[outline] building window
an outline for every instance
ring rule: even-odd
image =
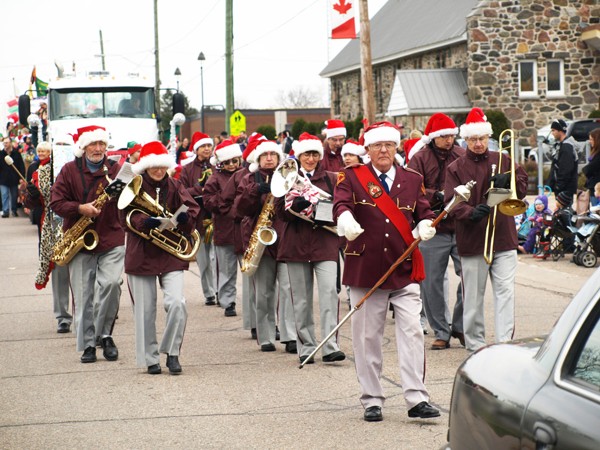
[[[538,97],[537,80],[537,65],[536,61],[521,61],[519,64],[519,97]]]
[[[551,97],[564,96],[564,65],[562,60],[548,60],[547,63],[547,96]]]

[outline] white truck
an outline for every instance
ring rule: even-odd
[[[48,85],[47,102],[47,119],[46,140],[52,143],[54,160],[55,176],[63,165],[74,158],[72,144],[68,136],[77,133],[77,129],[90,125],[103,126],[109,133],[108,153],[113,154],[125,149],[131,140],[142,144],[159,138],[154,83],[137,75],[129,75],[120,77],[114,76],[107,72],[93,72],[83,77],[65,76],[50,81]],[[31,105],[28,96],[24,95],[19,98],[19,120],[23,125],[28,126],[27,120],[31,112]]]

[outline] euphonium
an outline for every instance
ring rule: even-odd
[[[269,193],[266,199],[250,238],[249,244],[244,253],[241,265],[241,271],[251,276],[256,272],[266,246],[271,245],[277,240],[277,233],[271,226],[274,213],[274,198],[273,194]]]
[[[145,192],[141,191],[142,176],[138,175],[130,181],[120,194],[117,207],[121,210],[131,206],[131,208],[126,217],[126,222],[129,229],[136,234],[169,253],[178,258],[185,261],[193,261],[200,245],[201,237],[197,230],[192,231],[190,240],[176,229],[167,229],[163,230],[151,229],[148,234],[135,229],[131,223],[131,217],[133,213],[139,212],[148,216],[159,216],[169,218],[173,217],[171,213],[167,211],[156,201]]]
[[[61,240],[57,242],[53,249],[52,261],[61,266],[67,265],[76,254],[83,248],[89,251],[93,250],[97,246],[99,239],[98,235],[95,230],[86,230],[95,220],[91,217],[83,216],[71,227],[65,231]],[[111,196],[104,190],[100,196],[93,202],[94,207],[101,209]],[[106,174],[109,170],[104,165],[105,176],[109,182],[111,181]]]

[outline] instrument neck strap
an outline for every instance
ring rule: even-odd
[[[407,247],[414,241],[411,228],[405,216],[398,208],[390,196],[383,191],[383,188],[373,190],[373,186],[381,186],[381,182],[375,176],[367,165],[361,165],[353,168],[354,172],[363,188],[375,203],[380,210],[391,222],[399,232]],[[424,263],[422,255],[417,247],[412,254],[412,265],[411,280],[415,282],[421,282],[425,277]]]

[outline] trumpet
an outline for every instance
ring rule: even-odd
[[[300,175],[297,160],[288,156],[274,171],[271,183],[271,191],[274,197],[279,198],[287,194],[292,190],[303,191],[307,190],[310,192],[317,194],[319,202],[325,201],[330,202],[332,198],[330,194],[312,184],[308,178]],[[289,208],[290,213],[304,220],[315,224],[314,220],[304,214],[298,213]],[[337,235],[337,231],[335,226],[322,225],[321,227]]]

